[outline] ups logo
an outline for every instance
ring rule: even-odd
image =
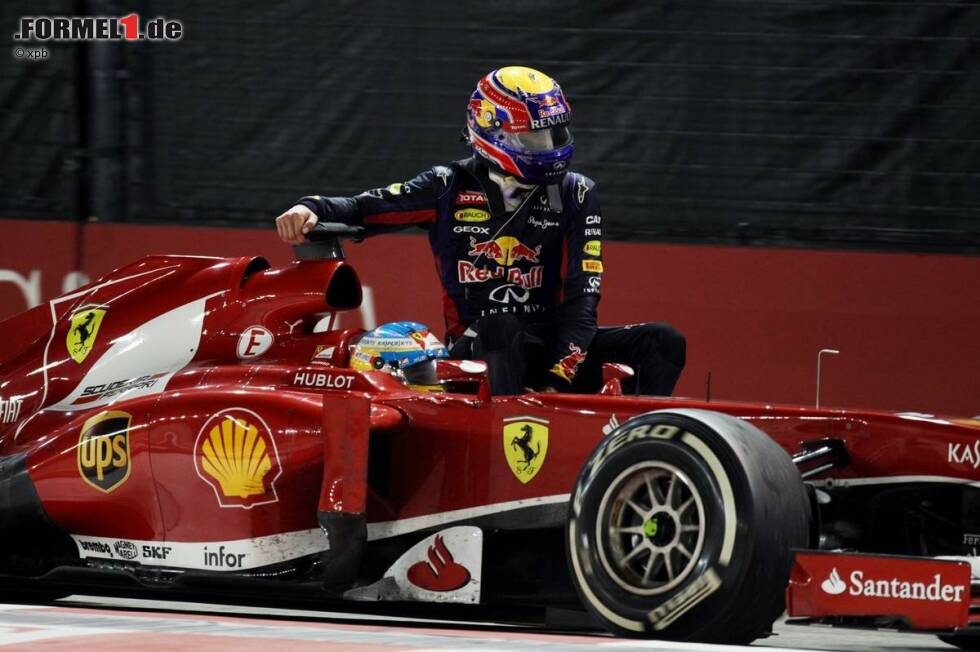
[[[93,487],[105,493],[111,492],[127,480],[130,474],[131,466],[130,440],[129,433],[132,416],[128,413],[120,411],[105,411],[90,418],[83,424],[77,449],[78,470],[83,480]]]

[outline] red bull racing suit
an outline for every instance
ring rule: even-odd
[[[366,237],[416,226],[426,229],[443,289],[443,304],[448,339],[454,357],[485,359],[489,363],[492,389],[497,394],[517,393],[527,384],[570,390],[591,348],[598,344],[609,361],[664,367],[667,373],[641,374],[637,388],[645,393],[669,394],[683,366],[683,338],[673,330],[674,363],[664,366],[666,358],[655,345],[657,360],[639,361],[627,350],[631,344],[613,332],[624,329],[598,329],[596,316],[602,278],[602,217],[593,181],[580,174],[569,172],[558,185],[531,188],[515,211],[508,211],[499,189],[482,163],[471,157],[445,166],[436,166],[403,183],[397,183],[349,198],[309,196],[299,200],[325,222],[337,222],[364,227]],[[597,356],[590,368],[588,385],[594,385],[602,367]],[[633,340],[645,332],[643,326],[628,334]]]

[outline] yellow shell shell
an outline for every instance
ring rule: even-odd
[[[244,420],[228,417],[211,429],[202,447],[202,469],[218,482],[224,495],[228,497],[236,496],[241,498],[261,494],[266,491],[263,480],[272,467],[272,462],[267,450],[267,443],[264,436],[260,436],[256,427]]]

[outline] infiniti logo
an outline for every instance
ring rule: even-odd
[[[517,285],[511,284],[506,284],[496,288],[490,293],[489,298],[493,301],[504,304],[517,303],[522,304],[526,302],[530,294],[528,290]]]

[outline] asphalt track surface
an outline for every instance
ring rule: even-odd
[[[357,652],[392,650],[467,650],[496,651],[607,650],[621,652],[636,650],[728,652],[750,650],[774,652],[781,650],[812,650],[845,652],[955,650],[932,636],[793,626],[778,623],[774,635],[749,647],[708,645],[619,639],[600,634],[570,634],[502,623],[455,622],[342,613],[79,596],[44,605],[0,604],[0,650],[62,651],[97,650],[104,652],[139,650],[143,652],[202,650],[213,651],[338,650]]]

